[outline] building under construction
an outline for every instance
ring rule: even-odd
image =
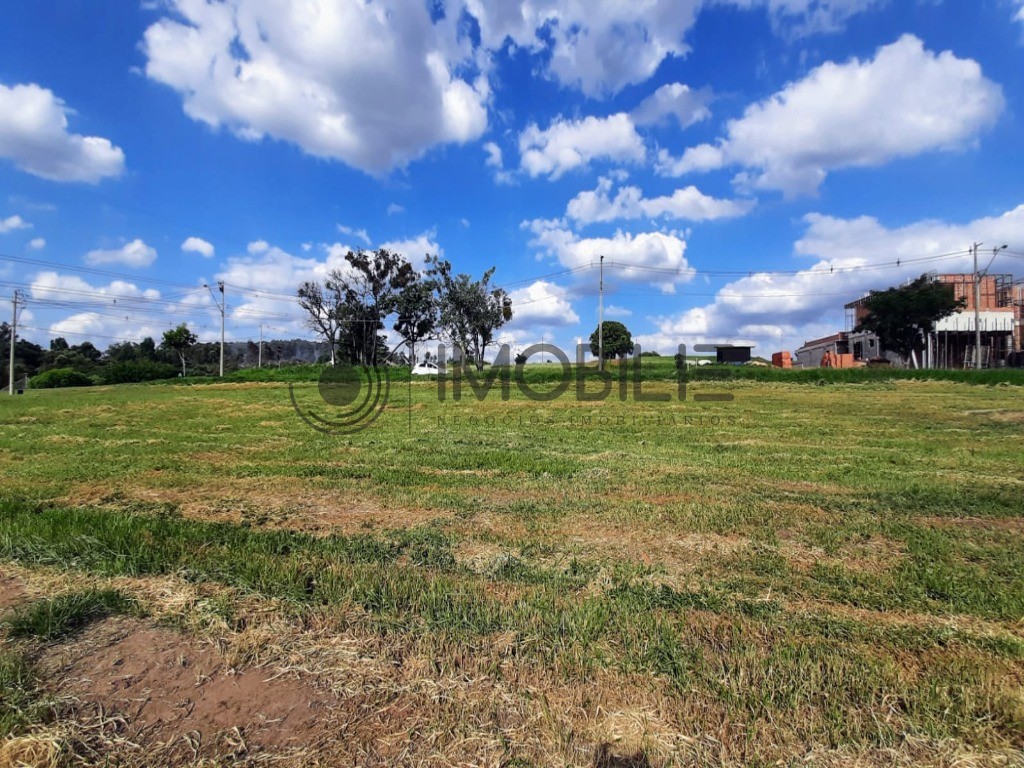
[[[1010,274],[985,275],[980,278],[980,302],[975,313],[975,279],[973,274],[935,274],[932,279],[950,286],[955,299],[963,301],[962,308],[938,322],[926,339],[922,359],[913,361],[918,366],[936,368],[962,368],[975,366],[976,329],[981,331],[981,367],[996,367],[1004,365],[1011,354],[1022,349],[1024,330],[1022,315],[1024,311],[1024,283],[1015,284]],[[807,367],[822,365],[822,359],[834,359],[834,355],[848,355],[855,365],[872,362],[902,365],[903,361],[896,355],[882,348],[876,334],[854,330],[868,314],[865,296],[846,305],[846,330],[828,337],[807,342],[797,352],[797,362]]]

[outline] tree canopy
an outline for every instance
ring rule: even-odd
[[[952,314],[964,306],[963,300],[956,300],[951,286],[936,281],[928,275],[923,275],[907,284],[880,291],[871,291],[862,304],[869,314],[862,319],[855,328],[855,332],[870,332],[878,336],[882,348],[899,354],[905,362],[923,349],[926,335],[931,332],[938,321]]]
[[[186,353],[198,340],[196,335],[189,329],[184,322],[174,329],[168,330],[163,333],[163,341],[162,346],[175,352],[178,356],[181,362],[182,368],[182,376],[186,376]]]
[[[493,341],[495,331],[511,319],[513,313],[511,300],[503,289],[491,287],[490,281],[495,271],[494,267],[486,271],[478,281],[466,274],[453,275],[450,263],[435,256],[428,258],[428,275],[433,279],[439,308],[439,324],[448,340],[462,351],[462,365],[470,358],[479,370],[483,368],[486,349]]]
[[[634,351],[635,346],[630,332],[625,325],[617,321],[604,321],[600,327],[603,331],[602,345],[599,345],[599,328],[595,328],[590,337],[590,346],[591,352],[595,357],[600,354],[599,346],[603,346],[604,358],[609,359],[616,357],[624,357]]]
[[[385,319],[399,310],[400,299],[404,292],[421,279],[412,266],[402,255],[383,249],[372,251],[350,251],[345,256],[346,265],[329,273],[323,283],[307,281],[298,288],[299,304],[306,312],[307,325],[329,344],[332,365],[338,354],[347,362],[371,365],[381,364],[388,355],[386,340],[380,333],[385,327]],[[403,325],[403,329],[415,331],[418,329]],[[421,331],[423,323],[414,323]]]
[[[439,320],[439,309],[433,282],[420,277],[402,289],[398,296],[396,304],[397,318],[393,328],[409,348],[409,361],[411,366],[416,365],[416,346],[421,342],[435,337]]]

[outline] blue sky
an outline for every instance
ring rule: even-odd
[[[519,345],[545,340],[568,345],[597,325],[596,262],[605,254],[608,316],[624,321],[645,348],[671,352],[678,343],[751,340],[764,355],[840,329],[847,300],[927,271],[963,271],[972,241],[1024,251],[1024,4],[1019,0],[652,0],[646,2],[307,0],[39,0],[7,4],[0,39],[0,287],[8,295],[18,286],[29,300],[21,318],[26,336],[42,343],[56,334],[105,346],[117,339],[138,340],[184,320],[210,340],[220,329],[206,283],[227,282],[230,338],[309,336],[291,296],[301,280],[323,276],[349,248],[387,246],[420,264],[426,253],[440,253],[466,273],[497,266],[496,281],[513,292],[515,317],[503,337]],[[1023,275],[1024,260],[1007,252],[993,269]]]

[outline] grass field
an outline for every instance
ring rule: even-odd
[[[24,594],[8,608],[1,669],[0,728],[10,763],[29,748],[54,761],[193,764],[227,758],[212,745],[162,756],[129,745],[124,726],[96,725],[95,711],[61,697],[57,657],[110,639],[103,626],[160,626],[241,671],[259,669],[264,679],[312,686],[341,725],[315,732],[316,747],[249,746],[243,759],[331,765],[1012,765],[1024,756],[1024,638],[1024,389],[1015,384],[882,379],[860,383],[692,381],[688,394],[730,392],[733,402],[533,402],[521,396],[439,403],[433,382],[395,383],[388,408],[371,427],[350,436],[320,435],[295,416],[285,383],[271,381],[42,391],[0,400],[0,574]],[[316,403],[316,385],[296,376],[297,400]],[[676,394],[667,379],[647,383],[644,392]]]

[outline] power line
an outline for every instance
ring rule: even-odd
[[[204,305],[194,305],[185,301],[171,301],[175,298],[186,299],[204,290],[200,287],[146,276],[124,274],[113,271],[62,264],[42,259],[0,254],[0,260],[89,274],[117,280],[148,283],[184,289],[181,293],[158,297],[110,293],[102,288],[89,291],[65,287],[0,281],[0,284],[43,294],[40,298],[22,298],[22,303],[67,310],[82,310],[93,315],[127,320],[160,322],[157,318],[145,316],[207,317],[222,309]],[[971,250],[964,250],[850,266],[793,270],[709,270],[661,267],[606,260],[605,265],[616,269],[678,277],[766,277],[823,276],[897,268],[967,256]],[[780,292],[734,293],[724,288],[712,293],[685,291],[686,296],[734,299],[767,299],[846,295],[847,292]],[[297,295],[225,283],[234,292],[244,297],[297,304]],[[592,262],[505,283],[497,287],[506,289],[598,268],[598,264]],[[233,317],[254,320],[276,320],[301,323],[303,314],[294,315],[265,311],[244,305],[233,310]],[[635,288],[631,291],[616,292],[620,296],[643,295],[670,295],[660,291]],[[516,303],[520,306],[564,298],[556,293]],[[1015,258],[1024,258],[1024,253],[1006,250],[1003,254]],[[112,314],[100,310],[123,310],[124,314]],[[46,294],[59,294],[56,299]],[[61,301],[60,295],[70,297]]]
[[[28,264],[107,277],[120,280],[130,280],[134,282],[145,282],[187,289],[195,288],[195,286],[142,275],[128,275],[111,271],[58,263],[45,260],[0,253],[0,260],[10,262]]]

